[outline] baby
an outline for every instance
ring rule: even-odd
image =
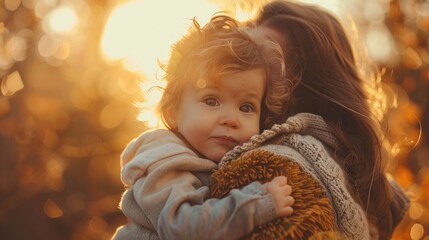
[[[167,66],[165,78],[167,84],[158,107],[159,112],[168,129],[158,129],[146,132],[131,142],[122,154],[122,181],[129,187],[125,192],[121,201],[121,209],[131,222],[118,229],[114,239],[200,239],[210,237],[210,239],[237,239],[251,232],[253,228],[268,222],[275,218],[287,216],[293,213],[292,205],[295,200],[290,195],[292,190],[284,176],[278,177],[267,183],[254,182],[241,189],[233,189],[227,197],[220,199],[209,198],[210,194],[208,186],[210,175],[226,152],[250,139],[252,135],[260,133],[260,120],[264,113],[272,111],[266,100],[274,94],[273,86],[284,77],[284,63],[281,49],[275,42],[267,40],[259,41],[250,38],[245,28],[239,28],[230,18],[223,16],[216,16],[202,29],[196,21],[188,34],[173,46],[171,57]]]

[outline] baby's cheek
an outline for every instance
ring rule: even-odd
[[[248,142],[250,140],[252,136],[260,134],[259,125],[256,127],[254,127],[252,131],[249,131],[246,135],[245,134],[243,138],[243,142]]]
[[[249,134],[245,136],[243,136],[240,140],[240,145],[242,145],[244,143],[248,142],[252,136],[258,134],[258,132],[254,133],[256,134]]]

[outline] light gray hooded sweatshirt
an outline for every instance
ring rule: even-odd
[[[121,157],[123,183],[129,187],[125,192],[121,200],[120,208],[130,221],[127,225],[119,227],[112,239],[237,239],[252,231],[254,227],[270,221],[276,217],[272,196],[263,190],[261,183],[254,182],[241,189],[232,190],[228,196],[222,199],[210,199],[209,182],[210,174],[218,165],[212,161],[197,156],[182,140],[169,130],[159,129],[144,133],[128,144]]]

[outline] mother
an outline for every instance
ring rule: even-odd
[[[285,92],[281,100],[274,100],[265,104],[277,106],[278,112],[266,114],[263,128],[268,129],[275,123],[283,123],[291,116],[297,115],[282,127],[266,132],[255,138],[248,145],[237,147],[224,158],[220,170],[213,175],[215,193],[227,184],[224,180],[229,171],[235,171],[231,160],[246,150],[248,155],[253,153],[252,158],[257,157],[256,150],[261,149],[292,158],[283,152],[292,151],[300,158],[305,158],[309,163],[309,156],[298,149],[297,141],[306,145],[308,139],[318,142],[317,154],[330,159],[341,169],[347,191],[364,212],[369,227],[370,237],[374,239],[389,239],[408,208],[409,200],[395,182],[388,180],[385,173],[385,166],[389,159],[385,133],[382,127],[385,110],[381,108],[384,95],[381,84],[378,79],[364,76],[364,69],[359,69],[350,43],[346,34],[338,20],[329,13],[314,6],[278,0],[264,6],[256,20],[248,23],[253,36],[274,39],[282,44],[286,66]],[[318,169],[310,171],[327,190],[335,209],[337,204],[332,196],[335,189],[318,176]],[[293,161],[300,163],[303,173],[307,168],[294,158]],[[276,147],[259,147],[270,143]],[[297,136],[299,140],[290,139],[292,135]],[[297,122],[299,126],[290,126]],[[340,221],[337,212],[336,221]],[[295,186],[294,191],[301,190]]]

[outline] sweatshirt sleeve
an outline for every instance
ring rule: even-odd
[[[202,239],[208,236],[212,239],[237,239],[252,231],[254,227],[265,223],[275,218],[275,211],[272,196],[263,191],[261,183],[255,181],[242,189],[233,189],[229,195],[221,199],[209,199],[210,194],[208,186],[205,185],[200,173],[204,172],[208,179],[212,171],[217,165],[212,161],[198,157],[186,147],[173,141],[166,141],[164,137],[163,143],[155,147],[161,147],[163,153],[162,158],[145,165],[138,164],[131,169],[143,169],[143,174],[132,174],[140,177],[131,185],[136,203],[149,221],[147,228],[155,230],[161,239]],[[136,159],[132,159],[129,163],[143,161],[144,151],[140,151]],[[125,171],[124,176],[129,172]]]
[[[262,190],[262,185],[258,182],[254,182],[240,190],[236,189],[232,190],[229,195],[221,199],[207,199],[210,194],[208,186],[203,186],[196,188],[188,181],[184,178],[175,184],[168,187],[160,188],[158,192],[150,194],[144,194],[144,189],[141,188],[143,181],[138,181],[133,187],[136,200],[139,205],[146,214],[150,216],[151,222],[159,235],[161,239],[202,239],[208,236],[212,239],[237,239],[252,231],[254,227],[265,223],[271,220],[275,217],[275,212],[272,197]],[[160,202],[166,202],[160,206]]]
[[[258,182],[253,182],[241,190],[237,189],[232,190],[229,195],[221,199],[210,199],[204,200],[209,194],[209,187],[203,187],[199,189],[171,195],[160,215],[158,222],[158,232],[161,239],[203,239],[210,235],[210,239],[237,239],[251,232],[254,227],[261,225],[271,220],[275,217],[275,212],[272,197],[262,190],[262,185]]]

